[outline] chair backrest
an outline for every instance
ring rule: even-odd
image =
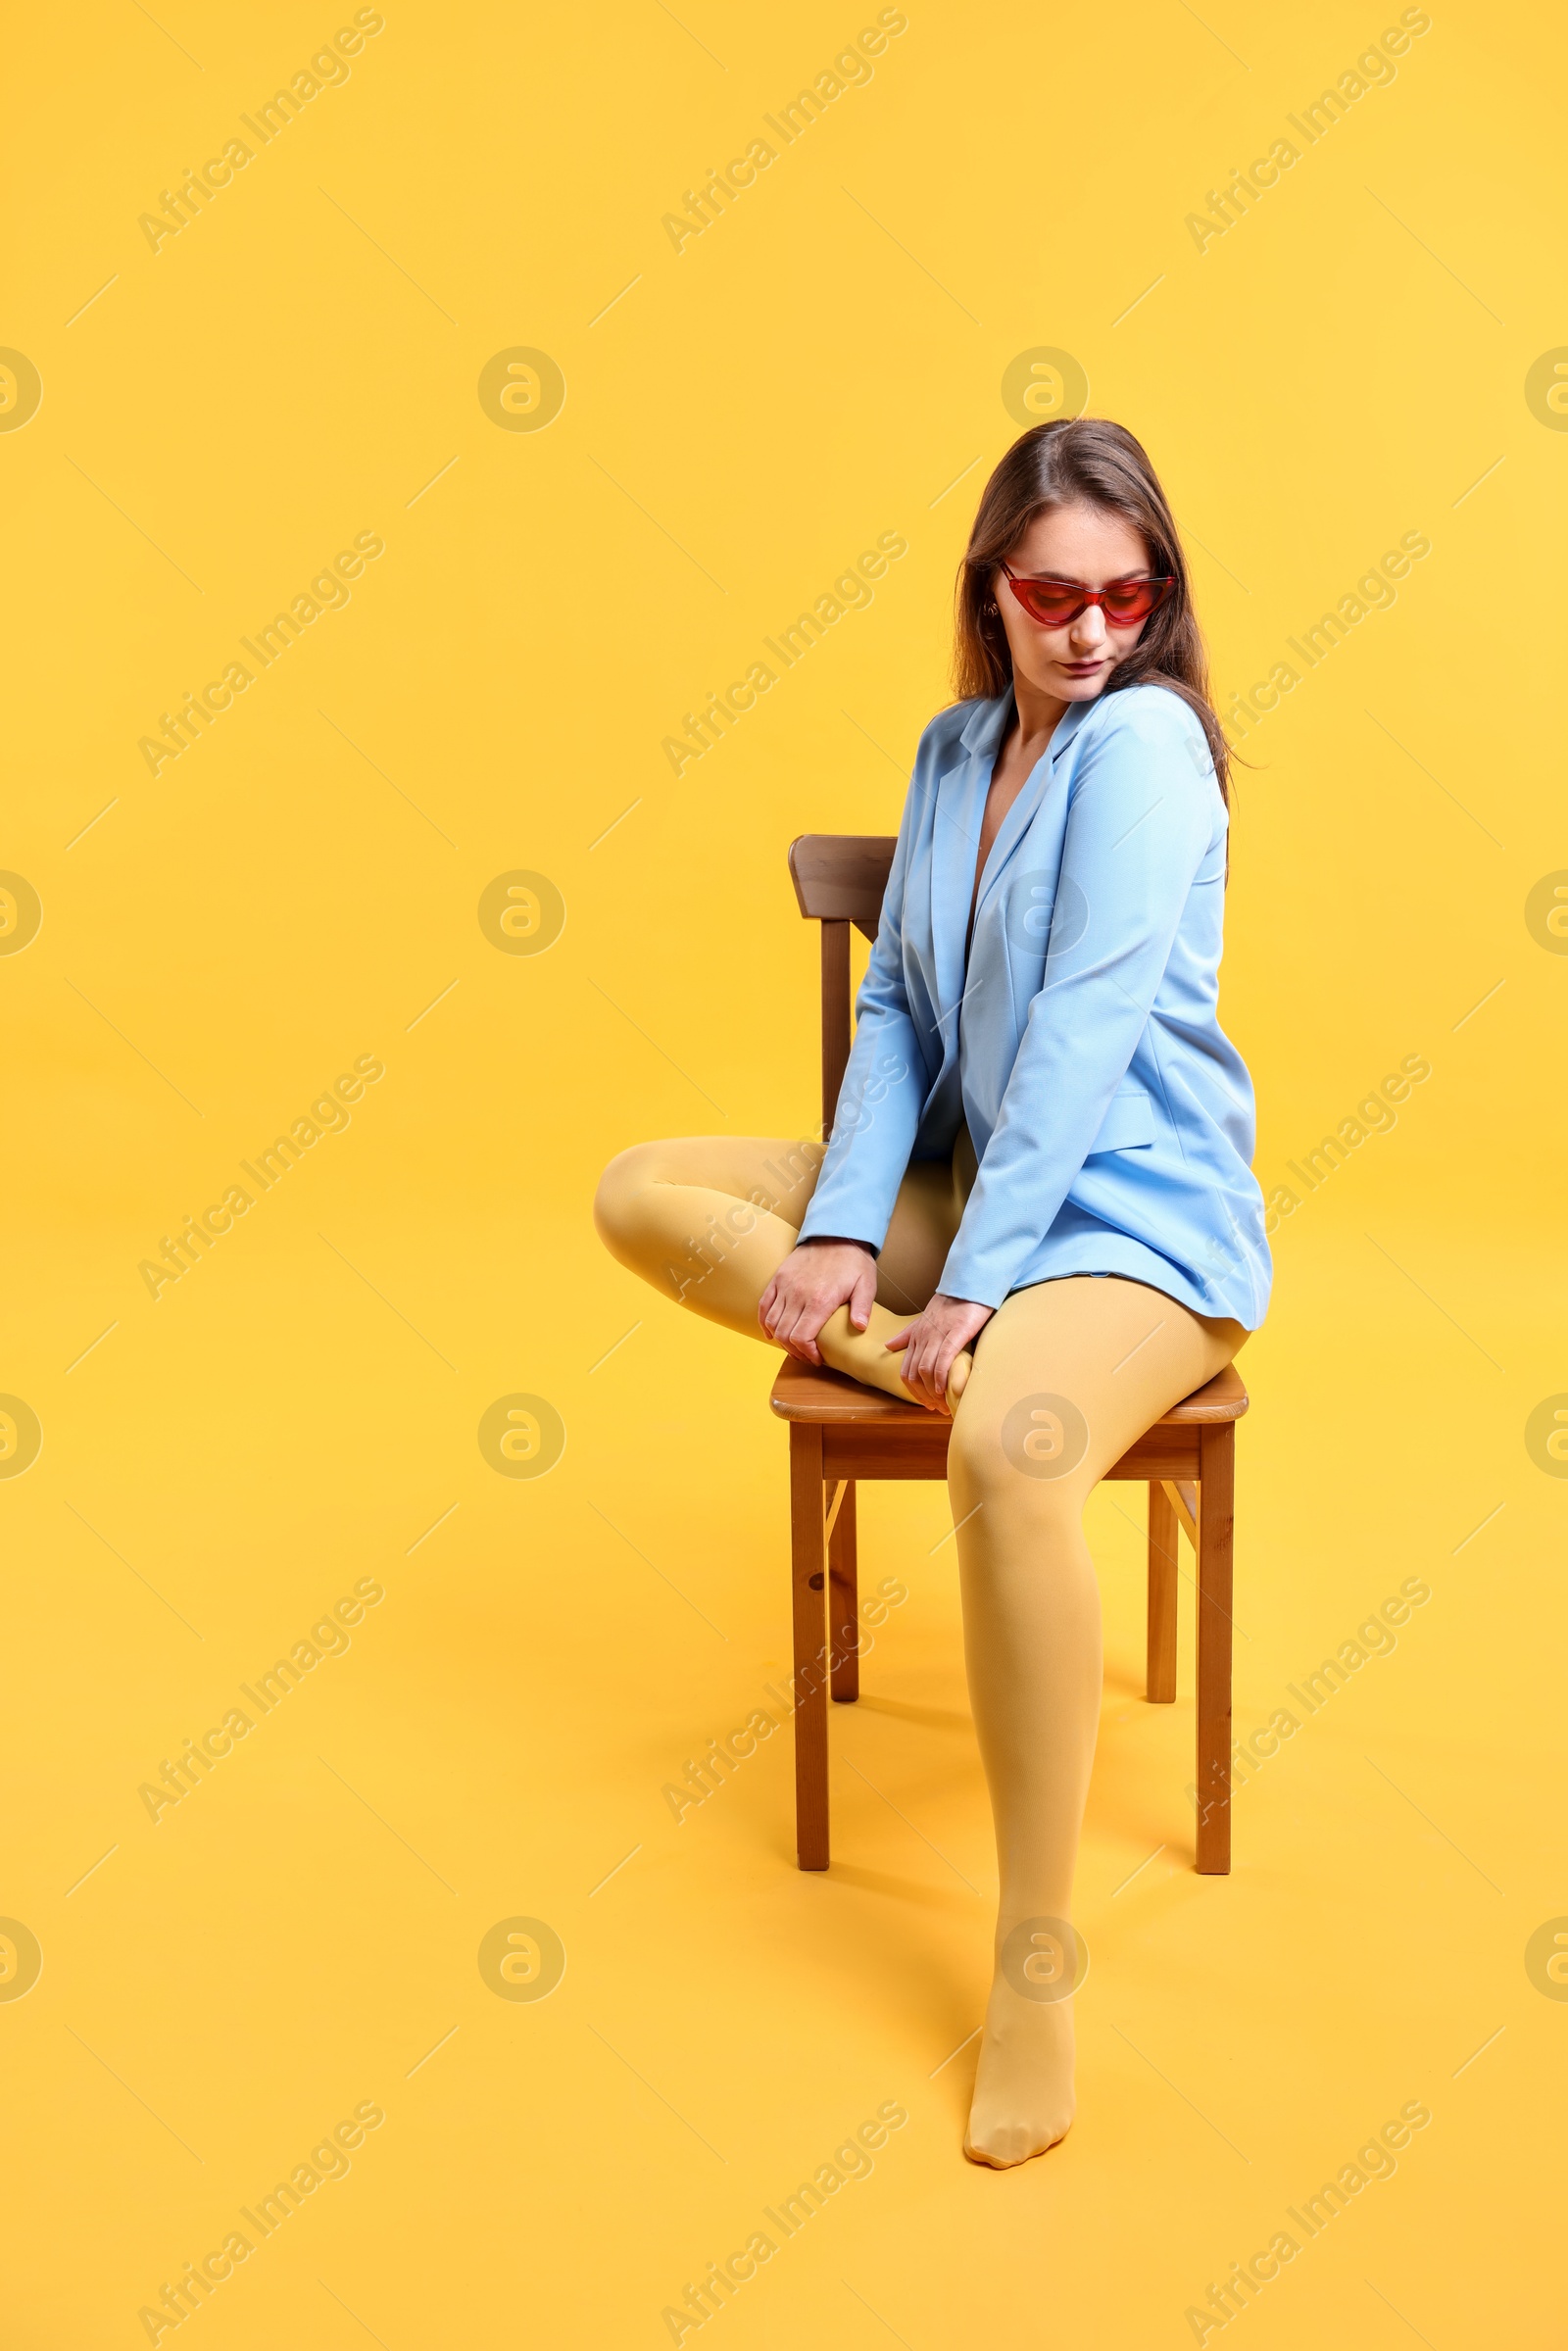
[[[895,836],[799,836],[789,847],[789,866],[803,917],[819,920],[821,928],[821,1014],[822,1140],[830,1135],[851,1045],[850,925],[874,940],[896,844]]]

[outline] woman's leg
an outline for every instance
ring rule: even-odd
[[[948,1468],[961,1575],[966,1663],[973,1711],[993,1806],[1001,1886],[994,1976],[965,2148],[976,2159],[1006,2167],[1043,2150],[1064,2134],[1073,2117],[1070,1935],[1073,1870],[1097,1735],[1102,1687],[1101,1595],[1081,1523],[1087,1496],[1102,1474],[1158,1417],[1224,1368],[1247,1335],[1240,1324],[1200,1319],[1161,1293],[1122,1278],[1082,1276],[1051,1281],[1010,1296],[982,1334],[955,1420]]]
[[[595,1201],[595,1223],[612,1255],[668,1297],[729,1329],[766,1340],[758,1320],[758,1302],[782,1260],[794,1248],[824,1153],[818,1142],[768,1138],[689,1138],[650,1143],[623,1152],[606,1168]],[[818,1336],[819,1352],[830,1366],[908,1402],[900,1374],[902,1356],[888,1352],[885,1342],[927,1304],[962,1210],[948,1162],[919,1162],[907,1171],[878,1263],[877,1300],[864,1333],[852,1330],[847,1307],[834,1314]]]

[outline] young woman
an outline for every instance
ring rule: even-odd
[[[1144,449],[1118,424],[1084,418],[1035,427],[1010,448],[985,488],[958,580],[956,703],[930,722],[919,748],[826,1156],[772,1139],[671,1140],[625,1151],[604,1174],[595,1210],[602,1238],[620,1261],[708,1317],[954,1418],[948,1461],[972,1706],[994,1812],[1001,1886],[996,1963],[964,2152],[980,2163],[1012,2166],[1059,2140],[1073,2119],[1070,1893],[1102,1690],[1100,1598],[1080,1520],[1093,1486],[1149,1426],[1225,1366],[1264,1316],[1270,1280],[1248,1071],[1216,1020],[1228,825],[1226,743],[1210,705],[1186,565],[1170,510]]]

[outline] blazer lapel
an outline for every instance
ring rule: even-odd
[[[1009,862],[1032,824],[1063,756],[1095,703],[1087,702],[1070,706],[1057,724],[1049,747],[1008,810],[994,843],[982,882],[976,916],[999,883]]]
[[[1010,689],[1004,696],[978,705],[957,741],[956,761],[937,782],[932,840],[932,934],[937,1013],[945,1060],[953,1058],[956,1043],[956,1012],[963,985],[964,950],[984,808],[996,756],[1013,709]]]

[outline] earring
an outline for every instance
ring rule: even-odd
[[[992,599],[987,601],[982,608],[982,616],[987,617],[999,616],[999,607],[996,601]]]

